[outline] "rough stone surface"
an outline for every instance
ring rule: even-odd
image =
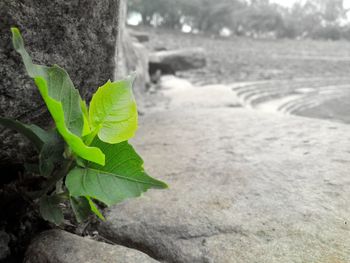
[[[124,64],[126,68],[126,74],[131,74],[129,73],[136,72],[136,78],[133,86],[134,90],[134,94],[136,98],[139,110],[143,111],[145,107],[145,103],[147,95],[146,91],[150,83],[150,79],[148,71],[148,50],[140,43],[134,40],[130,37],[128,33],[125,33],[124,38],[125,41],[123,47],[124,51],[123,53],[125,58],[125,62]]]
[[[48,126],[49,119],[38,92],[32,81],[27,76],[19,55],[13,49],[10,37],[10,26],[16,26],[21,29],[26,45],[35,62],[48,65],[57,64],[63,67],[67,70],[76,86],[85,98],[89,98],[96,88],[100,86],[109,79],[113,79],[116,63],[115,57],[119,23],[118,14],[121,0],[74,0],[70,1],[60,0],[46,1],[42,0],[34,1],[27,0],[21,1],[1,0],[0,6],[0,116],[4,116],[16,118],[26,122],[32,121],[38,124]],[[22,150],[17,148],[22,139],[14,140],[10,132],[0,129],[0,163],[22,161]]]
[[[147,99],[146,98],[146,91],[149,84],[150,80],[148,72],[148,52],[146,48],[134,38],[130,36],[130,31],[126,28],[124,23],[126,20],[126,1],[122,1],[120,4],[120,10],[118,20],[120,25],[118,32],[116,55],[117,66],[114,73],[114,78],[115,80],[123,78],[128,75],[135,71],[136,77],[133,87],[135,96],[138,104],[138,110],[143,111],[144,107],[144,103]]]
[[[168,50],[155,52],[151,54],[149,60],[151,64],[156,65],[160,67],[170,67],[174,71],[186,70],[191,69],[203,68],[206,64],[205,51],[201,48],[188,48],[190,49]]]
[[[111,208],[107,213],[107,220],[98,227],[101,234],[118,243],[139,248],[160,261],[183,263],[209,262],[222,263],[249,263],[264,262],[273,263],[288,262],[313,263],[350,262],[350,225],[349,221],[350,179],[349,174],[350,162],[349,139],[350,127],[347,125],[305,118],[262,113],[247,109],[227,107],[223,104],[209,107],[202,102],[198,104],[194,103],[202,94],[197,93],[192,96],[193,105],[187,107],[177,103],[155,109],[143,117],[135,144],[139,152],[144,156],[146,169],[154,176],[164,180],[171,186],[169,190],[148,192],[143,198],[131,200]],[[210,99],[218,102],[226,97],[218,93]],[[180,92],[173,92],[169,100],[175,101]]]
[[[104,243],[95,241],[87,238],[83,238],[60,230],[52,230],[43,233],[36,237],[28,249],[26,254],[25,263],[156,263],[157,261],[138,251],[117,245],[111,245]]]
[[[9,235],[5,232],[4,231],[0,231],[0,261],[5,259],[9,254],[10,253],[10,249],[8,245],[10,239]]]

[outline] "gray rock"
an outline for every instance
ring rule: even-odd
[[[28,78],[21,60],[19,56],[13,49],[10,37],[10,26],[16,26],[21,29],[26,45],[35,62],[48,65],[57,64],[63,67],[67,70],[76,86],[80,91],[84,98],[89,99],[92,93],[109,79],[113,79],[116,68],[116,44],[118,31],[124,24],[119,25],[118,14],[121,10],[120,5],[125,0],[74,0],[70,1],[60,0],[46,1],[42,0],[34,1],[21,1],[1,0],[0,5],[0,15],[1,19],[0,28],[0,116],[16,118],[26,122],[32,122],[46,127],[51,124],[50,119],[37,90],[32,80]],[[17,137],[14,139],[10,132],[1,128],[0,133],[0,164],[23,162],[23,147],[18,148],[18,145],[23,145],[23,140]]]
[[[0,231],[0,261],[3,260],[7,259],[6,258],[10,253],[10,249],[8,245],[10,240],[10,239],[9,235],[5,232],[4,231]]]
[[[204,67],[206,64],[205,51],[201,48],[188,48],[190,49],[169,50],[154,52],[150,55],[149,61],[151,66],[158,66],[162,70],[167,69],[168,72],[171,69],[173,72],[180,71],[192,69],[196,69]]]
[[[166,111],[163,107],[143,116],[135,145],[145,160],[145,165],[150,174],[169,183],[170,189],[162,191],[150,191],[142,198],[130,200],[109,209],[106,216],[107,220],[99,225],[100,234],[118,243],[142,249],[160,261],[181,263],[212,262],[218,263],[293,262],[350,262],[350,226],[349,219],[350,181],[349,177],[350,155],[348,140],[350,129],[348,125],[297,117],[266,114],[240,108],[219,107],[206,108],[202,100],[200,104],[187,107],[177,104]],[[219,97],[207,98],[220,101]]]
[[[163,46],[157,46],[152,49],[155,51],[164,51],[168,50],[168,48]]]
[[[116,245],[112,245],[77,236],[70,233],[59,230],[52,230],[43,233],[36,237],[26,252],[25,263],[155,263],[159,261],[154,260],[141,252],[128,248]]]
[[[143,42],[148,42],[149,40],[149,35],[147,33],[134,30],[130,29],[129,28],[130,34],[131,36],[135,38],[140,42],[142,43]]]
[[[129,74],[132,72],[136,72],[136,78],[133,86],[134,90],[134,94],[137,102],[139,111],[144,111],[145,106],[144,104],[147,99],[147,88],[150,82],[150,79],[148,71],[148,55],[149,57],[148,51],[145,46],[138,42],[133,40],[129,35],[127,31],[124,36],[125,41],[123,46],[125,63],[123,63],[125,66],[125,74]]]
[[[114,79],[118,79],[123,78],[130,73],[135,72],[136,74],[136,79],[133,86],[135,95],[138,105],[138,109],[143,112],[144,105],[144,101],[147,101],[146,97],[145,99],[147,87],[150,81],[148,71],[148,52],[146,48],[140,43],[130,36],[130,32],[125,28],[126,14],[126,1],[122,1],[120,5],[120,10],[118,18],[119,24],[117,41],[116,58],[117,63],[116,68],[114,72]]]

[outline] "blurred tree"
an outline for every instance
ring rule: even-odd
[[[162,17],[160,24],[162,26],[173,28],[179,28],[182,24],[187,23],[193,28],[205,32],[219,32],[220,29],[228,24],[230,24],[232,12],[245,5],[245,0],[218,0],[214,1],[210,0],[190,0],[192,1],[184,0],[129,0],[128,5],[129,11],[141,13],[143,24],[147,25],[151,25],[155,15],[157,14]]]
[[[154,25],[159,26],[163,26],[171,28],[177,28],[181,25],[182,8],[182,4],[183,0],[128,0],[128,10],[131,11],[140,13],[142,17],[142,23],[149,26]],[[157,15],[162,19],[156,20]]]
[[[223,28],[227,28],[237,35],[251,35],[262,36],[264,35],[289,38],[306,37],[334,39],[339,39],[349,32],[340,22],[344,23],[347,10],[344,10],[343,4],[343,0],[307,0],[304,2],[297,2],[290,8],[285,8],[273,3],[268,0],[155,0],[128,0],[129,11],[141,13],[143,24],[154,26],[161,26],[176,29],[180,29],[185,25],[189,26],[193,30],[218,34]]]
[[[327,23],[333,23],[340,19],[345,17],[345,10],[343,6],[343,0],[307,0],[305,6],[310,8],[311,7],[312,7],[314,12],[317,13],[321,14],[322,19]]]
[[[218,0],[214,1],[210,0],[192,0],[190,1],[184,1],[184,14],[188,19],[187,20],[191,21],[191,26],[196,29],[203,32],[208,32],[217,33],[224,27],[229,27],[232,23],[232,15],[238,10],[242,9],[246,5],[245,1],[241,0]]]
[[[251,4],[246,10],[243,20],[243,25],[246,30],[259,36],[264,35],[262,34],[270,33],[274,34],[278,32],[283,24],[283,19],[278,5],[274,4],[270,4],[268,0],[254,0]]]

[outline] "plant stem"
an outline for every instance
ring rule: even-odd
[[[48,193],[55,185],[60,179],[64,178],[73,166],[75,159],[72,157],[66,161],[65,163],[66,165],[61,169],[55,173],[54,172],[51,178],[47,181],[46,185],[43,190],[38,191],[30,193],[27,194],[33,199],[36,199]]]
[[[67,163],[65,167],[61,170],[55,174],[51,177],[43,191],[43,194],[47,194],[54,185],[61,179],[66,176],[72,167],[73,165],[74,160],[75,159],[71,158],[67,160]]]
[[[100,128],[100,126],[96,128],[88,135],[87,135],[84,141],[84,143],[88,146],[90,145],[96,136]]]

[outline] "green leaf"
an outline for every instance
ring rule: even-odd
[[[44,144],[46,142],[50,140],[50,136],[48,132],[33,124],[30,125],[24,124],[18,121],[11,119],[0,117],[0,125],[2,125],[8,128],[15,130],[28,138],[35,146],[38,151],[40,151]]]
[[[17,52],[21,55],[29,76],[33,78],[56,124],[57,129],[73,152],[85,159],[103,165],[104,163],[104,155],[98,148],[86,146],[81,138],[83,133],[84,119],[81,107],[81,99],[78,92],[74,87],[73,84],[65,70],[56,65],[49,67],[33,64],[32,60],[26,50],[25,51],[23,40],[19,31],[17,28],[12,28],[13,44]]]
[[[167,188],[166,184],[151,177],[143,170],[143,161],[128,142],[124,142],[117,144],[111,144],[105,143],[96,138],[91,144],[102,149],[106,156],[106,166],[101,166],[90,163],[86,168],[77,167],[70,171],[66,179],[66,185],[71,196],[82,196],[91,197],[104,203],[108,206],[119,202],[127,198],[140,196],[144,192],[151,188]]]
[[[39,165],[38,167],[41,175],[46,177],[50,175],[54,168],[63,158],[64,144],[61,138],[57,133],[56,130],[46,131],[35,125],[27,125],[15,120],[0,117],[0,124],[13,129],[17,131],[26,136],[29,140],[33,142],[37,149],[39,153]]]
[[[29,140],[33,142],[39,152],[39,165],[38,167],[41,175],[46,177],[50,175],[54,168],[63,158],[64,144],[61,138],[57,133],[56,130],[46,131],[35,125],[27,125],[15,120],[0,117],[0,124],[13,129],[17,131],[26,136]]]
[[[67,72],[63,69],[56,65],[50,67],[33,64],[32,60],[28,53],[25,49],[23,40],[19,31],[17,28],[12,28],[13,44],[17,52],[21,55],[29,76],[34,79],[41,78],[46,82],[47,95],[51,98],[61,103],[65,118],[64,121],[68,130],[81,137],[83,126],[83,116],[80,104],[81,99],[78,90],[76,90]],[[40,93],[44,92],[39,87]]]
[[[61,103],[55,100],[48,96],[47,92],[47,88],[45,80],[41,78],[36,78],[35,82],[39,88],[44,99],[52,116],[55,121],[57,129],[65,140],[68,145],[69,145],[73,152],[85,159],[94,162],[104,165],[105,157],[102,151],[95,147],[90,147],[85,144],[82,139],[68,130],[65,125],[64,120],[64,115]]]
[[[86,197],[89,203],[91,211],[98,216],[101,220],[105,221],[105,218],[99,210],[96,205],[91,199],[90,197]]]
[[[45,195],[40,198],[39,205],[39,209],[41,214],[44,219],[57,225],[59,225],[63,222],[64,218],[63,213],[59,205],[61,202],[61,198],[58,196],[47,196]]]
[[[93,96],[90,104],[89,113],[89,117],[91,128],[98,131],[98,136],[102,141],[113,144],[128,140],[133,137],[137,129],[138,114],[135,100],[132,91],[133,76],[121,81],[113,82],[108,81],[105,85],[101,86]]]
[[[53,171],[56,165],[63,163],[64,159],[63,157],[64,147],[64,142],[56,131],[57,130],[53,130],[52,132],[51,130],[51,139],[44,144],[41,151],[39,155],[39,166],[40,174],[45,177],[48,177]]]
[[[81,100],[80,103],[83,114],[84,125],[83,126],[83,131],[82,136],[85,136],[91,133],[91,131],[88,116],[88,109],[85,101],[83,100]]]
[[[85,197],[72,197],[71,195],[70,200],[71,206],[76,218],[78,223],[80,223],[86,220],[91,214],[91,210],[89,202]]]

